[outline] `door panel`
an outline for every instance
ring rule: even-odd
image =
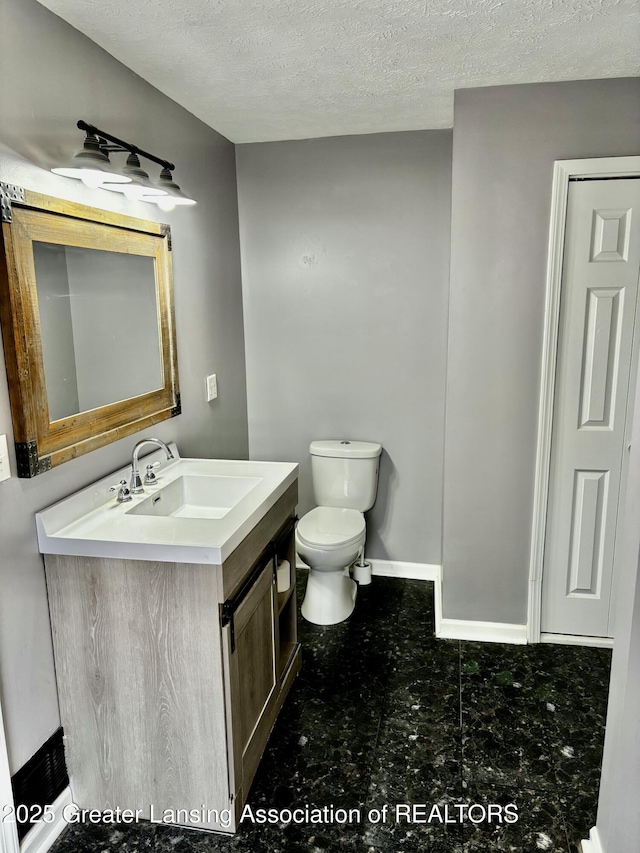
[[[636,320],[640,263],[640,179],[572,182],[569,190],[561,303],[543,581],[542,632],[610,637],[609,617],[619,498],[626,468],[625,438],[629,428],[627,415],[630,375],[637,358]]]
[[[265,745],[270,726],[265,730],[261,723],[277,698],[277,674],[276,591],[273,556],[268,556],[251,576],[235,598],[227,602],[223,609],[223,624],[226,635],[225,646],[230,688],[229,703],[233,749],[234,785],[236,794],[247,789]],[[229,609],[228,616],[224,615],[227,605]]]
[[[240,607],[236,616],[236,646],[234,662],[238,670],[239,700],[237,704],[237,717],[240,727],[240,742],[243,755],[276,686],[273,584],[273,572],[271,560],[267,566],[253,592]]]
[[[567,586],[567,596],[599,596],[601,587],[604,561],[605,525],[607,510],[609,471],[576,471],[572,511],[573,512],[569,557],[569,582]]]
[[[579,428],[613,428],[612,417],[615,404],[615,391],[618,386],[624,298],[624,291],[614,288],[605,289],[596,288],[588,290],[585,341],[583,352],[582,383],[580,404],[581,416]]]

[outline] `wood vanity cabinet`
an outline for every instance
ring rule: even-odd
[[[294,516],[298,489],[295,481],[220,566],[45,554],[45,562],[65,750],[74,802],[81,808],[139,810],[139,818],[234,833],[252,781],[278,713],[301,664],[296,621]],[[278,595],[275,567],[284,558],[291,563],[291,587]]]

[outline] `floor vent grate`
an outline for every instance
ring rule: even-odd
[[[25,765],[15,773],[11,780],[17,819],[18,836],[21,840],[41,814],[38,808],[52,804],[69,783],[64,753],[63,729],[59,728]]]

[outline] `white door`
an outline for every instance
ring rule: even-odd
[[[611,603],[619,498],[624,485],[629,451],[627,442],[630,431],[628,397],[631,377],[636,368],[639,333],[635,334],[640,266],[640,179],[572,181],[569,188],[563,271],[543,578],[541,628],[542,632],[602,637],[612,637]]]

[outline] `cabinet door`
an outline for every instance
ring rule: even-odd
[[[230,690],[230,714],[232,733],[236,794],[246,795],[266,743],[270,729],[268,711],[277,694],[276,650],[277,646],[274,569],[273,557],[261,565],[233,602],[228,602],[227,654]]]

